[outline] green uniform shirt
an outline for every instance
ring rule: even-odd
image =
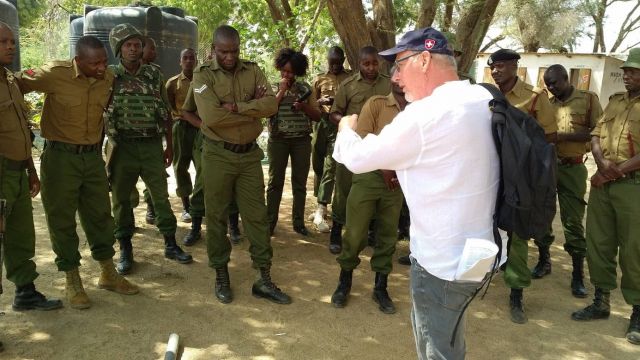
[[[375,95],[387,95],[391,90],[391,83],[389,77],[380,73],[373,83],[367,82],[362,76],[360,71],[344,80],[338,87],[332,107],[330,112],[337,112],[343,115],[359,114],[365,102],[371,97]]]
[[[214,140],[220,140],[235,144],[246,144],[252,142],[259,136],[263,129],[260,118],[269,117],[277,112],[278,105],[272,90],[264,74],[256,63],[244,60],[239,60],[234,73],[224,70],[214,58],[196,67],[189,93],[183,105],[183,110],[190,111],[197,111],[203,122],[201,128],[203,135]],[[267,89],[264,97],[255,100],[256,89],[262,85]],[[238,112],[230,112],[223,107],[223,103],[236,103]]]
[[[602,109],[597,95],[589,91],[574,89],[566,101],[562,101],[553,96],[549,99],[555,111],[555,116],[559,132],[569,134],[590,131],[595,127],[602,114]],[[589,142],[584,143],[576,142],[563,141],[556,144],[557,153],[558,157],[575,157],[582,156],[589,151]]]
[[[604,158],[619,164],[629,160],[640,152],[640,96],[630,99],[628,92],[620,92],[611,96],[610,100],[600,120],[591,134],[600,137],[600,144]]]
[[[182,73],[181,73],[169,79],[166,84],[166,89],[168,98],[168,102],[171,109],[171,113],[174,120],[179,119],[182,117],[181,113],[182,107],[185,101],[191,82],[191,80]]]
[[[387,125],[391,123],[396,116],[401,110],[392,92],[386,96],[377,95],[370,98],[363,107],[358,118],[357,125],[355,130],[357,134],[363,138],[370,134],[379,135],[382,129]]]
[[[552,134],[557,132],[558,128],[553,109],[546,94],[545,90],[534,87],[522,81],[518,78],[514,86],[505,96],[509,103],[524,112],[528,113],[535,118],[543,129],[545,134]]]
[[[317,75],[313,82],[313,89],[312,97],[316,100],[327,98],[334,99],[338,86],[351,75],[351,71],[345,70],[336,76],[330,72]],[[330,113],[331,105],[322,105],[319,109],[324,113]]]
[[[48,140],[84,145],[96,144],[101,141],[104,127],[103,114],[110,97],[114,76],[110,71],[106,71],[103,79],[89,78],[82,74],[74,60],[65,60],[61,61],[53,61],[38,69],[27,70],[15,75],[24,94],[35,90],[46,95],[42,112],[41,125],[42,136]]]
[[[31,155],[31,143],[30,132],[27,125],[26,108],[22,94],[15,81],[13,74],[6,68],[0,66],[0,156],[13,160],[19,161],[28,159]]]

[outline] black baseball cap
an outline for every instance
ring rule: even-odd
[[[449,49],[447,38],[439,31],[430,27],[406,32],[398,42],[395,47],[379,52],[379,55],[388,61],[393,62],[397,54],[404,51],[426,51],[433,53],[443,54],[453,56],[453,52]]]

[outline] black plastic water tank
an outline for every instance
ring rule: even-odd
[[[17,0],[0,0],[0,21],[7,23],[12,30],[16,41],[16,52],[13,63],[9,67],[12,71],[17,71],[21,70],[20,61],[19,29],[19,21],[17,5]]]
[[[69,54],[70,58],[75,57],[75,47],[77,42],[79,38],[83,36],[84,21],[84,17],[81,15],[70,15],[69,38]]]
[[[154,39],[156,43],[158,56],[155,62],[160,66],[166,78],[174,75],[180,72],[179,61],[181,51],[185,48],[197,49],[198,34],[197,25],[194,21],[174,14],[185,14],[181,9],[174,8],[166,9],[173,13],[166,12],[157,7],[145,7],[132,6],[124,7],[85,8],[84,27],[84,35],[92,35],[98,37],[107,47],[110,64],[117,64],[118,60],[113,56],[108,39],[110,30],[115,26],[122,23],[128,23],[134,26],[145,35]]]

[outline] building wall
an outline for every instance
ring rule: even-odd
[[[519,63],[521,77],[526,73],[526,82],[535,86],[543,86],[542,76],[544,69],[554,64],[561,64],[580,81],[588,81],[588,90],[595,92],[599,97],[603,108],[608,103],[609,97],[613,93],[624,90],[621,78],[621,71],[617,68],[623,63],[619,59],[597,54],[563,54],[541,53],[522,54]],[[482,53],[477,56],[475,73],[477,82],[487,81],[492,82],[490,75],[485,69],[488,68],[487,61],[490,54]]]

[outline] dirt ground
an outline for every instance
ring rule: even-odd
[[[214,272],[207,265],[206,247],[203,241],[188,249],[196,259],[191,265],[182,265],[164,259],[162,238],[155,228],[145,224],[143,204],[136,209],[137,232],[134,239],[135,269],[129,279],[141,287],[141,294],[134,296],[124,296],[96,288],[99,265],[91,259],[88,245],[81,230],[82,275],[87,292],[93,303],[90,309],[81,311],[68,308],[51,312],[15,312],[10,308],[15,288],[5,280],[5,293],[0,299],[0,337],[6,348],[0,359],[162,359],[170,332],[179,333],[182,359],[412,359],[416,357],[410,321],[409,276],[408,267],[396,264],[390,279],[389,291],[399,311],[393,315],[382,314],[371,299],[374,274],[370,270],[368,262],[372,250],[367,248],[362,255],[363,262],[355,274],[350,302],[345,309],[335,309],[330,304],[330,297],[336,285],[339,267],[327,249],[328,235],[314,232],[306,238],[294,233],[290,222],[291,190],[287,183],[281,211],[281,219],[272,242],[274,248],[273,277],[276,283],[294,298],[294,303],[285,307],[252,297],[250,291],[255,274],[251,267],[247,239],[233,249],[230,269],[235,301],[225,306],[213,297]],[[468,309],[467,338],[468,359],[640,359],[640,348],[628,343],[624,338],[631,308],[625,304],[619,291],[612,292],[612,314],[609,320],[578,324],[570,319],[571,312],[586,305],[590,300],[572,298],[569,288],[571,266],[570,259],[564,251],[560,222],[556,219],[554,227],[557,238],[552,250],[553,273],[544,279],[535,281],[525,292],[525,305],[529,318],[529,324],[517,325],[510,322],[508,312],[508,292],[500,276],[495,278],[485,299],[476,299]],[[35,281],[39,290],[52,297],[63,297],[64,274],[56,271],[41,202],[39,195],[34,203],[37,238],[36,262],[41,276]],[[178,238],[185,236],[190,226],[179,221]],[[400,241],[396,257],[407,253],[408,242]],[[537,250],[530,246],[529,265],[535,265]],[[182,206],[173,193],[172,204],[177,216]],[[313,210],[313,200],[308,196],[307,213]],[[175,190],[175,181],[170,178],[170,190]]]

